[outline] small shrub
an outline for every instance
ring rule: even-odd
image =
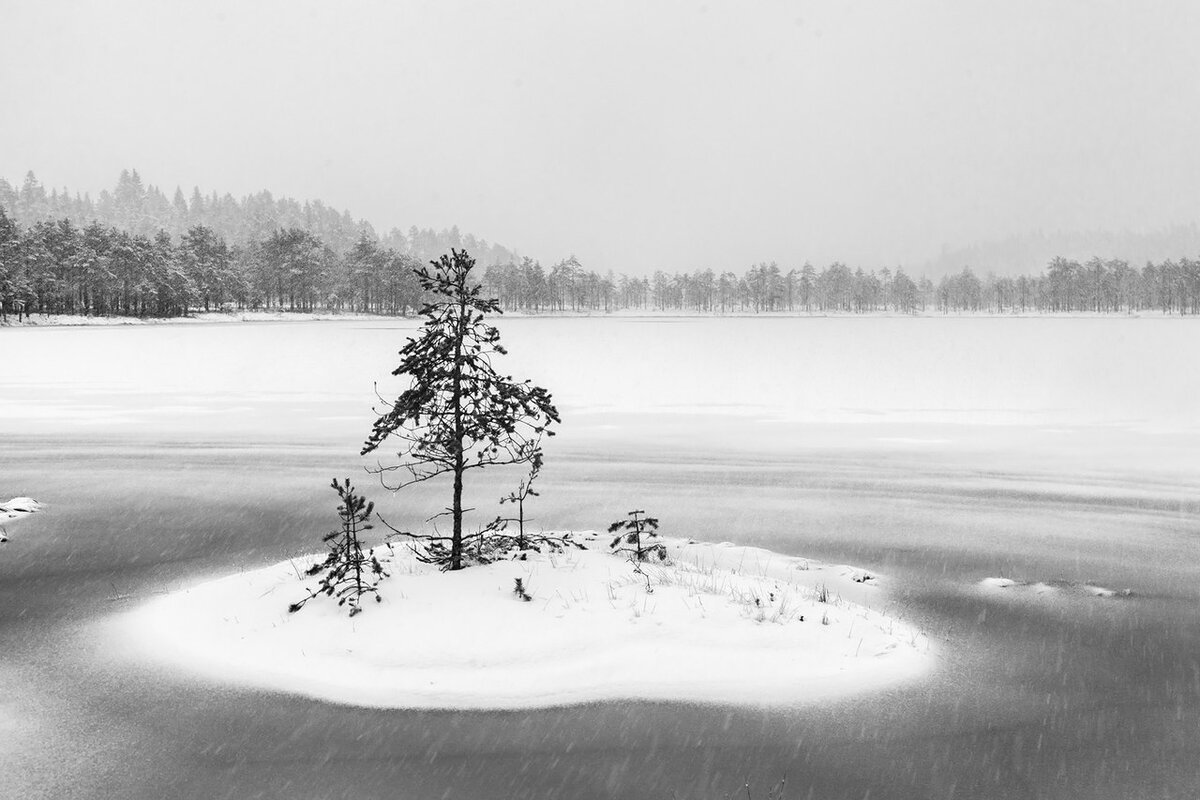
[[[650,556],[657,556],[658,560],[665,561],[667,556],[666,546],[662,543],[649,541],[658,537],[658,519],[646,516],[644,510],[629,511],[627,519],[615,521],[608,527],[608,532],[617,534],[609,545],[613,552],[629,554],[631,559],[638,563],[648,561]]]
[[[647,594],[653,593],[650,577],[643,571],[642,566],[653,554],[660,561],[665,561],[668,555],[664,543],[649,541],[657,537],[658,519],[644,516],[645,510],[628,511],[628,519],[615,521],[608,527],[608,532],[617,534],[611,542],[610,547],[614,553],[624,553],[628,555],[635,572],[645,580]]]
[[[528,602],[532,600],[532,596],[527,591],[523,583],[523,578],[517,577],[513,579],[515,583],[513,593],[519,599]]]

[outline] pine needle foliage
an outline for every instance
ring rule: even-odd
[[[650,556],[655,556],[661,561],[666,561],[667,551],[664,543],[651,541],[658,537],[657,531],[659,523],[657,518],[645,516],[645,510],[634,510],[627,513],[627,518],[613,522],[608,528],[608,532],[617,534],[609,545],[615,553],[627,553],[634,562],[644,562],[649,560]]]
[[[316,589],[310,589],[307,597],[289,606],[289,612],[297,612],[311,599],[323,595],[337,599],[339,606],[349,606],[349,616],[353,617],[362,611],[362,598],[372,594],[377,602],[382,601],[377,586],[388,575],[375,555],[373,548],[364,550],[361,534],[373,528],[369,521],[375,505],[357,494],[347,478],[340,484],[335,477],[331,484],[341,502],[338,508],[341,526],[325,535],[322,540],[330,547],[325,559],[312,565],[304,574],[311,577],[323,574]]]
[[[401,363],[391,374],[410,378],[410,384],[381,415],[361,450],[365,456],[388,442],[398,445],[398,462],[374,468],[386,488],[394,490],[445,475],[453,476],[452,502],[440,516],[451,516],[453,524],[449,537],[432,537],[395,531],[414,539],[428,539],[443,545],[438,555],[444,569],[457,570],[463,568],[463,477],[471,470],[492,466],[531,463],[540,453],[541,437],[554,435],[549,426],[561,420],[547,390],[498,372],[493,361],[506,353],[497,328],[487,322],[487,316],[501,313],[498,300],[485,298],[471,272],[476,262],[464,251],[455,250],[415,272],[422,287],[432,299],[420,310],[425,323],[400,351]]]

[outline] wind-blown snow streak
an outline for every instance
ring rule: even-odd
[[[925,635],[863,604],[879,596],[879,578],[848,568],[819,564],[758,549],[667,539],[672,564],[646,566],[652,592],[628,561],[607,552],[604,540],[592,540],[589,550],[537,555],[441,574],[396,551],[380,604],[371,603],[354,619],[322,597],[292,615],[286,606],[306,594],[300,576],[312,556],[205,583],[158,599],[122,616],[117,623],[135,645],[135,652],[207,677],[355,705],[401,708],[507,709],[545,707],[625,698],[651,700],[762,705],[794,704],[850,694],[917,678],[930,669],[934,660]],[[518,576],[534,599],[523,603],[512,591]]]

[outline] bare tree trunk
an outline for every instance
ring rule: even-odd
[[[456,333],[455,350],[455,361],[453,371],[453,399],[456,450],[455,455],[454,480],[452,509],[453,527],[451,549],[451,570],[462,569],[462,501],[464,462],[463,441],[462,379],[461,368],[462,344],[465,336],[466,310],[465,291],[460,291],[459,316]],[[460,275],[458,280],[465,285],[465,275]]]

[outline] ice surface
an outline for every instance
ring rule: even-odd
[[[1044,436],[1069,435],[1071,425],[1115,425],[1157,430],[1200,429],[1200,341],[1190,320],[1175,318],[740,318],[622,319],[502,318],[501,327],[509,353],[503,368],[548,387],[569,419],[608,414],[732,415],[807,423],[1002,424],[1038,427]],[[357,431],[370,420],[376,380],[387,396],[399,386],[388,374],[416,320],[147,326],[92,329],[0,329],[0,359],[5,365],[6,391],[0,401],[0,430],[59,430],[64,425],[136,424],[153,431],[297,430],[319,418],[346,419],[335,430]],[[899,445],[943,446],[946,436],[915,431],[887,437]]]
[[[358,470],[357,447],[371,423],[372,382],[386,375],[413,321],[0,330],[0,433],[5,461],[0,490],[53,501],[53,511],[24,524],[40,533],[3,552],[5,711],[19,716],[21,765],[0,754],[0,772],[21,796],[144,797],[296,794],[336,796],[374,770],[365,792],[438,796],[446,785],[482,787],[473,796],[593,796],[618,787],[661,796],[725,796],[730,787],[689,785],[691,774],[741,776],[749,757],[767,777],[820,773],[831,779],[814,796],[835,796],[849,785],[878,797],[910,785],[915,794],[992,797],[1033,785],[1049,796],[1184,796],[1198,784],[1194,759],[1180,759],[1178,743],[1194,740],[1198,708],[1191,685],[1199,627],[1195,549],[1200,481],[1196,319],[604,320],[504,319],[510,371],[552,389],[565,419],[551,446],[535,515],[549,527],[602,526],[636,502],[664,520],[664,530],[878,568],[878,587],[846,582],[840,597],[890,611],[932,634],[945,656],[931,675],[887,693],[785,715],[636,703],[515,714],[381,714],[282,699],[268,691],[222,691],[186,672],[118,659],[107,618],[131,604],[243,568],[253,570],[314,548],[333,517],[327,480]],[[444,495],[413,511],[411,497],[388,497],[364,478],[362,487],[390,513],[410,515],[413,526],[445,507]],[[1049,594],[976,588],[990,574],[1080,587]],[[494,503],[511,476],[489,470],[477,504]],[[1129,599],[1097,600],[1086,585],[1133,590]],[[520,773],[522,791],[491,791],[499,777]],[[892,585],[897,606],[879,604]],[[402,602],[402,578],[388,598]]]

